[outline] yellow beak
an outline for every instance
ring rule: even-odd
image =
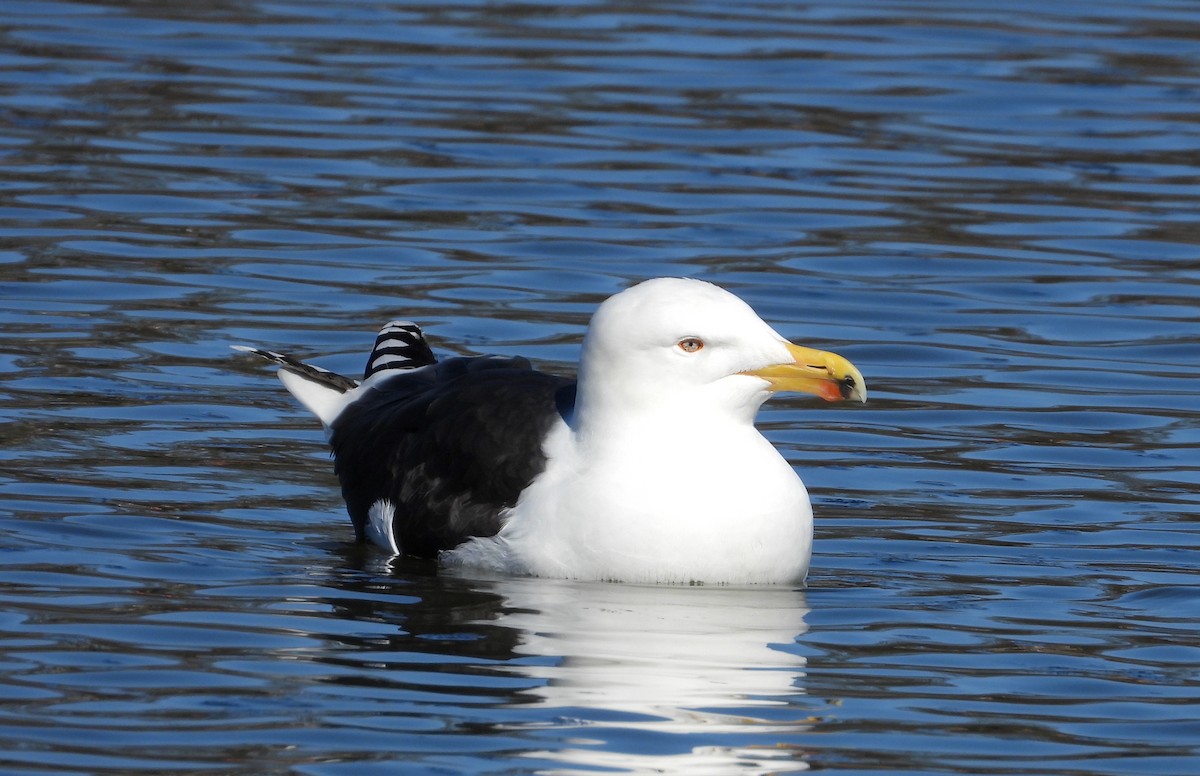
[[[772,391],[788,391],[814,394],[828,401],[853,400],[866,401],[866,388],[864,379],[860,371],[846,359],[834,353],[803,347],[788,343],[787,347],[794,361],[742,373],[761,378],[768,382]]]

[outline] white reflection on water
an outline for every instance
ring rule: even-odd
[[[806,630],[804,616],[809,612],[804,591],[776,588],[631,586],[534,579],[499,580],[496,589],[514,609],[499,622],[524,634],[516,653],[544,659],[515,667],[521,674],[544,682],[527,691],[540,705],[560,710],[561,726],[578,726],[578,736],[563,749],[530,753],[532,757],[561,761],[564,769],[605,767],[674,773],[775,772],[808,768],[785,746],[725,747],[712,745],[714,735],[751,733],[761,742],[765,733],[796,734],[808,729],[802,712],[787,712],[788,697],[802,693],[805,659],[782,648]],[[635,747],[611,742],[607,733],[619,727],[618,742],[640,741]],[[703,734],[704,745],[692,745],[691,734]],[[653,736],[672,734],[667,744]]]

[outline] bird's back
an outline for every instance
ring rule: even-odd
[[[519,494],[544,469],[543,439],[573,400],[574,381],[536,371],[523,358],[456,358],[375,378],[344,408],[330,425],[335,467],[358,539],[365,538],[372,506],[386,500],[394,510],[393,535],[401,553],[430,558],[475,536],[490,536],[500,531],[502,510],[515,505]]]

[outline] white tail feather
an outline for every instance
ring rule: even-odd
[[[286,369],[279,369],[278,377],[291,394],[320,419],[326,427],[330,426],[348,402],[350,398],[348,394],[309,379],[301,375]]]

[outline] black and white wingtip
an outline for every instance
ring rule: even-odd
[[[348,378],[336,373],[298,360],[285,354],[248,346],[237,345],[231,346],[234,350],[255,355],[279,365],[278,376],[290,392],[329,428],[340,413],[359,393],[359,389],[379,382],[392,376],[434,364],[436,360],[419,326],[411,321],[390,321],[381,328],[369,357],[362,382]]]
[[[252,354],[268,360],[304,378],[342,393],[358,388],[359,382],[343,376],[339,374],[298,360],[285,354],[247,346],[232,345],[233,350]]]
[[[247,346],[233,345],[233,350],[252,354],[279,365],[278,376],[287,389],[328,428],[360,386],[359,382],[328,370],[299,361],[285,354]]]
[[[382,372],[397,370],[411,370],[436,363],[436,359],[419,326],[411,321],[397,320],[386,323],[381,329],[366,363],[363,380]]]

